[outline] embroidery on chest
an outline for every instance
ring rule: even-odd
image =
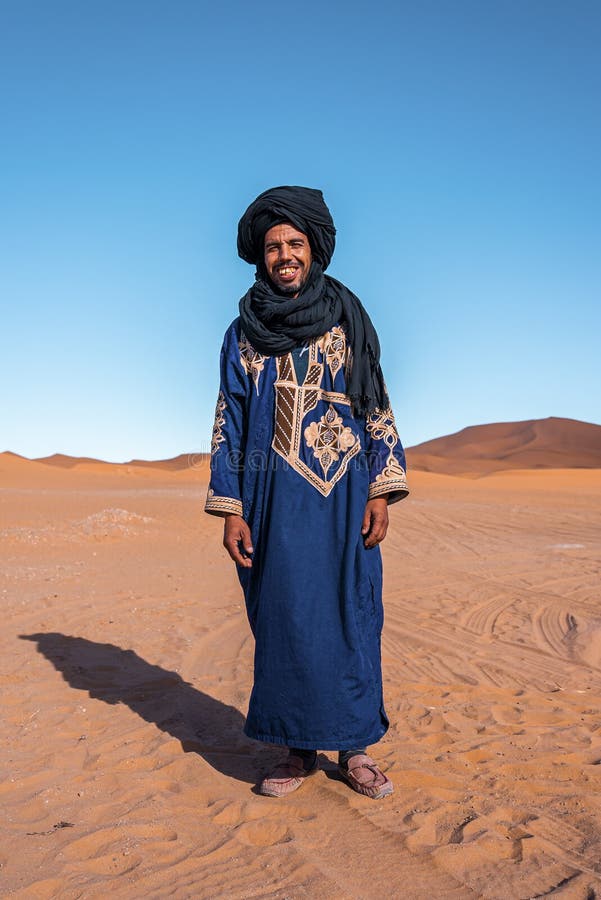
[[[252,347],[245,335],[241,333],[238,345],[241,365],[248,375],[252,377],[257,394],[259,393],[259,381],[267,356],[261,354]]]
[[[344,426],[342,418],[337,413],[331,403],[328,409],[318,422],[313,422],[304,429],[304,436],[308,446],[312,448],[321,465],[325,479],[331,465],[338,460],[339,456],[354,445],[358,439],[349,426]]]
[[[335,326],[316,342],[322,353],[326,364],[329,368],[333,381],[340,369],[342,369],[345,363],[346,351],[346,336],[342,326]]]
[[[310,343],[308,370],[304,381],[300,386],[297,382],[291,355],[287,354],[276,358],[277,374],[275,385],[275,425],[272,447],[293,469],[310,483],[324,496],[328,496],[334,486],[346,472],[350,461],[361,449],[360,440],[349,425],[345,425],[339,407],[350,410],[350,401],[344,393],[329,391],[322,388],[325,364],[329,366],[333,381],[337,371],[344,363],[344,354],[332,367],[323,348],[331,347],[330,332],[321,339]],[[322,416],[309,422],[305,421],[321,400],[329,404]],[[310,450],[319,467],[318,472],[303,460],[303,442]],[[322,354],[322,362],[318,358],[318,348]],[[340,352],[338,348],[331,353]],[[328,479],[333,466],[334,470]]]

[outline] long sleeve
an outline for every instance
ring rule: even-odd
[[[406,477],[406,465],[404,451],[397,430],[392,410],[389,406],[386,410],[376,410],[367,416],[366,421],[367,444],[366,449],[369,471],[369,487],[368,500],[385,495],[389,504],[399,501],[409,493]]]
[[[249,387],[249,380],[241,360],[236,327],[234,322],[226,333],[220,355],[220,386],[217,400],[211,446],[211,474],[205,507],[207,513],[223,516],[228,513],[242,515],[243,507],[242,501],[241,478],[243,469],[246,432],[246,412]]]

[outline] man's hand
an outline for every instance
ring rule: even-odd
[[[372,548],[383,541],[386,535],[389,521],[388,516],[387,501],[386,497],[379,497],[368,501],[365,508],[361,532],[364,537],[364,546],[368,549]]]
[[[253,551],[250,528],[240,515],[229,514],[225,516],[223,544],[233,561],[239,565],[247,568],[252,567],[251,555]]]

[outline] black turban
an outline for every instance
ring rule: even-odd
[[[285,353],[313,338],[323,335],[337,323],[344,325],[350,348],[350,372],[347,381],[347,392],[356,414],[363,415],[388,406],[388,399],[379,362],[380,350],[378,337],[370,318],[360,301],[345,285],[324,273],[334,251],[336,231],[328,208],[319,190],[293,186],[281,186],[264,191],[248,208],[240,220],[238,228],[238,253],[245,261],[256,265],[256,281],[240,301],[241,328],[257,352],[270,356]],[[290,298],[277,293],[264,266],[264,234],[273,226],[287,221],[308,237],[313,257],[307,278],[296,298]]]
[[[264,237],[267,231],[275,225],[288,222],[308,237],[313,257],[321,266],[323,272],[328,266],[334,251],[336,230],[331,215],[320,190],[296,186],[280,186],[264,191],[248,208],[240,220],[238,227],[238,254],[243,260],[261,267],[264,256]]]

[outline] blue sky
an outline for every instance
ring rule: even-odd
[[[600,299],[601,7],[598,2],[425,0],[415,3],[306,2],[295,6],[240,2],[0,0],[0,293],[2,308],[0,447],[33,457],[59,452],[111,459],[158,458],[207,449],[218,385],[218,355],[222,336],[254,274],[236,255],[236,222],[256,193],[276,184],[304,184],[322,188],[338,228],[338,243],[330,271],[361,296],[381,335],[383,365],[402,437],[406,446],[474,424],[558,415],[601,423]]]

